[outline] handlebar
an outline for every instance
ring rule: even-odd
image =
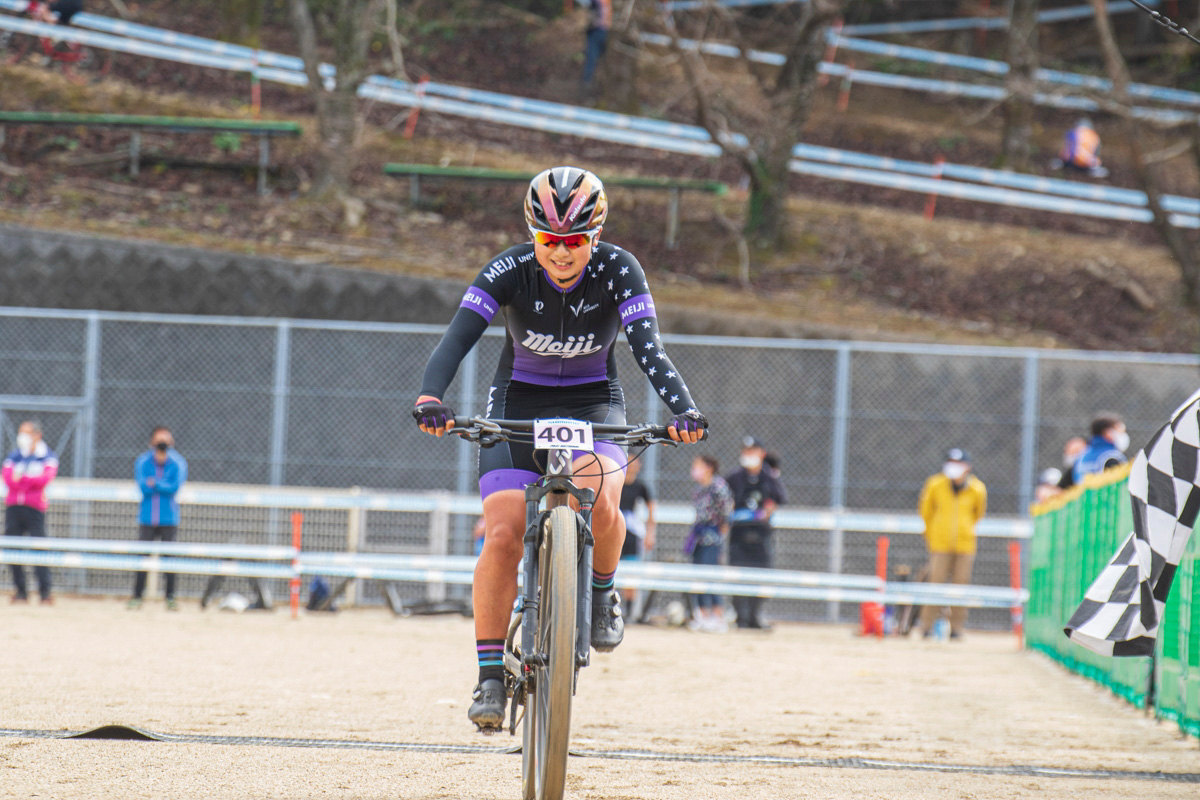
[[[509,440],[513,434],[533,434],[534,420],[508,420],[458,416],[453,419],[454,425],[448,432],[485,446]],[[620,425],[592,423],[593,438],[624,446],[632,446],[661,444],[674,446],[680,443],[670,437],[667,427],[650,423],[643,423],[639,425]],[[702,433],[701,441],[706,440],[709,432],[706,428]]]

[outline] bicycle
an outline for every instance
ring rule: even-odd
[[[61,63],[64,75],[74,82],[79,83],[84,81],[83,77],[76,74],[73,68],[78,67],[85,70],[94,70],[98,73],[97,77],[106,75],[111,67],[111,56],[100,63],[95,52],[91,48],[74,41],[59,40],[46,36],[36,36],[41,51],[44,66]],[[19,38],[15,32],[0,29],[0,50],[11,52],[4,62],[9,65],[16,64],[26,56],[32,47],[30,43]],[[47,4],[35,0],[19,15],[24,18],[40,21]]]
[[[568,755],[571,706],[580,669],[590,663],[591,638],[592,554],[591,511],[596,495],[591,489],[577,487],[572,480],[573,450],[590,450],[596,437],[624,446],[677,445],[664,427],[647,424],[633,426],[597,424],[567,419],[519,421],[471,417],[455,419],[450,432],[486,447],[515,438],[530,442],[548,455],[543,477],[525,489],[526,527],[524,536],[523,585],[516,600],[505,640],[506,691],[512,699],[508,728],[511,736],[522,723],[522,787],[524,800],[562,800]],[[574,498],[580,510],[576,511],[569,504]]]

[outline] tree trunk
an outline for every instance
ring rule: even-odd
[[[997,166],[1011,168],[1021,172],[1030,172],[1032,152],[1032,132],[1038,61],[1038,31],[1037,14],[1040,0],[1011,0],[1007,46],[1007,59],[1009,70],[1005,82],[1007,96],[1003,104],[1004,124],[1001,155]]]
[[[226,41],[257,47],[259,43],[259,34],[263,18],[265,0],[222,0],[219,4],[219,13],[222,29],[221,38]]]
[[[788,194],[787,169],[780,173],[761,163],[749,172],[750,184],[750,193],[747,208],[744,235],[753,247],[759,249],[771,249],[783,246],[786,217],[786,202]]]
[[[406,70],[398,24],[397,0],[385,0],[385,23],[387,36],[392,58],[392,70],[394,77],[407,81],[409,80]]]
[[[606,105],[616,111],[629,114],[641,114],[641,98],[639,90],[639,65],[638,60],[641,47],[640,31],[636,15],[637,0],[624,0],[623,4],[614,3],[613,20],[607,56],[601,63],[602,78],[600,82]]]
[[[357,161],[357,147],[362,125],[357,99],[357,88],[366,75],[368,46],[382,0],[340,0],[331,12],[332,23],[328,32],[332,40],[336,80],[332,89],[327,90],[318,72],[320,62],[316,30],[308,0],[289,0],[289,7],[309,83],[309,91],[316,105],[320,142],[312,192],[316,196],[333,194],[347,204],[348,219],[351,176]]]
[[[1141,145],[1143,137],[1140,123],[1131,112],[1131,102],[1128,90],[1130,79],[1126,63],[1119,50],[1103,0],[1089,0],[1095,11],[1095,22],[1108,73],[1113,85],[1112,93],[1115,101],[1120,105],[1123,128],[1138,181],[1148,199],[1148,206],[1152,214],[1152,224],[1176,262],[1186,290],[1185,300],[1193,309],[1200,309],[1200,264],[1182,229],[1171,224],[1168,213],[1161,207],[1162,192],[1153,169],[1146,161]]]
[[[812,0],[795,38],[791,44],[768,97],[770,105],[769,118],[754,138],[757,158],[750,169],[751,194],[746,219],[746,236],[757,249],[780,248],[786,243],[786,204],[793,150],[810,115],[829,26],[842,10],[839,0]]]

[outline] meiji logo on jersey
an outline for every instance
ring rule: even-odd
[[[646,300],[636,302],[621,309],[621,318],[623,322],[630,317],[646,311],[655,312],[655,307],[652,299],[647,298]]]
[[[595,304],[585,305],[586,299],[581,299],[576,306],[568,306],[574,313],[576,317],[580,316],[581,314],[590,312],[599,308],[600,304]]]
[[[494,261],[484,275],[490,282],[494,282],[496,278],[515,267],[517,262],[512,256]]]
[[[527,329],[527,337],[520,345],[532,353],[544,356],[556,356],[566,359],[581,355],[586,355],[600,351],[602,347],[594,342],[595,334],[589,334],[585,337],[568,336],[565,343],[557,340],[551,334],[539,334]]]
[[[463,304],[469,304],[477,307],[481,307],[491,314],[495,314],[496,310],[488,300],[468,289],[464,296]]]

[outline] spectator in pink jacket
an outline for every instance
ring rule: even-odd
[[[40,423],[31,420],[20,423],[17,436],[17,448],[6,457],[3,463],[2,476],[7,489],[4,536],[46,536],[45,513],[47,506],[44,490],[47,484],[56,476],[59,462],[55,453],[45,444]],[[28,603],[25,573],[22,565],[12,564],[11,569],[15,590],[12,603]],[[41,603],[51,605],[51,574],[48,566],[36,566],[35,570]]]

